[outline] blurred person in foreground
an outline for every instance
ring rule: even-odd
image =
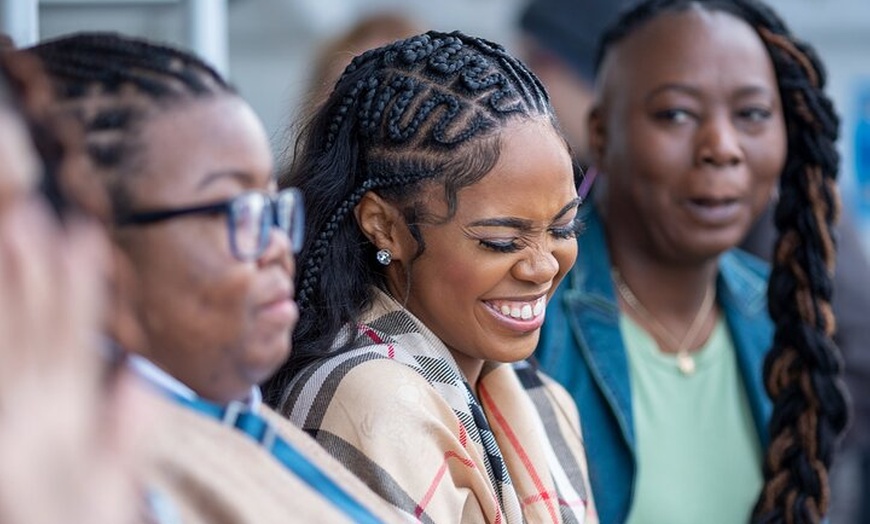
[[[50,89],[36,58],[7,47],[0,51],[0,465],[0,522],[7,524],[52,524],[63,522],[110,524],[141,522],[139,488],[134,478],[139,456],[136,445],[143,436],[141,420],[148,420],[145,404],[100,337],[107,314],[107,282],[110,275],[109,251],[99,219],[107,219],[101,188],[88,183],[75,154],[78,135],[70,123],[49,117],[45,110],[51,105]]]

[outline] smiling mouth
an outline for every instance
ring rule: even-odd
[[[496,300],[485,302],[487,306],[501,316],[514,320],[528,321],[540,317],[544,312],[546,308],[546,295],[532,301],[518,301]]]

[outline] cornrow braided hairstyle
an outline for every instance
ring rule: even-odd
[[[40,43],[29,50],[41,59],[52,82],[60,111],[73,116],[83,128],[85,153],[92,169],[108,189],[115,216],[128,212],[129,198],[125,190],[126,176],[136,172],[139,149],[138,133],[144,120],[176,102],[234,91],[210,66],[191,54],[163,45],[114,33],[98,32],[83,32]]]
[[[79,128],[67,119],[60,118],[49,111],[53,98],[49,82],[37,57],[27,52],[17,50],[10,44],[0,49],[0,104],[19,115],[26,125],[41,163],[42,173],[40,179],[41,191],[60,218],[71,211],[87,213],[91,217],[108,219],[108,207],[102,191],[85,172],[77,154],[80,136]]]
[[[301,315],[294,333],[292,356],[267,385],[267,399],[278,403],[284,385],[295,372],[307,362],[328,353],[343,325],[355,319],[371,303],[373,285],[385,288],[383,271],[374,261],[375,250],[356,224],[352,211],[366,192],[373,191],[398,205],[418,245],[417,257],[425,248],[417,223],[428,218],[418,197],[422,183],[442,184],[450,218],[455,211],[457,191],[477,181],[492,169],[499,156],[498,132],[510,119],[545,118],[556,124],[553,110],[542,84],[526,67],[497,44],[457,32],[447,34],[433,31],[359,54],[345,70],[325,103],[303,128],[296,143],[294,159],[278,180],[282,186],[299,186],[305,197],[308,211],[305,242],[297,264],[297,300]]]
[[[836,322],[831,308],[832,276],[836,256],[833,229],[840,207],[836,178],[840,161],[835,148],[839,122],[831,101],[824,92],[825,71],[812,47],[794,38],[780,18],[768,7],[753,0],[648,0],[627,11],[603,37],[596,61],[599,67],[608,49],[644,24],[663,13],[685,10],[692,6],[730,13],[756,29],[772,60],[782,100],[788,135],[788,155],[780,181],[780,197],[774,214],[778,234],[768,291],[769,311],[775,326],[774,342],[764,364],[765,386],[773,402],[773,413],[769,425],[770,440],[763,468],[765,483],[753,514],[753,523],[801,523],[820,522],[830,506],[828,474],[838,438],[848,423],[848,401],[841,377],[841,356],[832,338]]]

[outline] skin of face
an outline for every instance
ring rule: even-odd
[[[144,226],[119,227],[116,237],[138,278],[134,310],[146,341],[141,353],[202,396],[218,402],[246,398],[252,386],[266,379],[289,354],[291,333],[299,314],[293,299],[294,266],[287,237],[273,228],[269,246],[259,260],[247,262],[237,260],[231,252],[225,214],[186,216]],[[272,156],[263,127],[251,108],[237,96],[220,95],[175,106],[150,118],[141,132],[143,170],[130,176],[128,188],[133,200],[132,210],[171,209],[222,202],[247,190],[274,190]]]
[[[0,151],[0,158],[4,159],[0,167],[0,209],[4,208],[4,204],[28,193],[35,185],[39,172],[36,152],[33,146],[22,120],[8,108],[0,106]]]
[[[785,123],[772,62],[760,38],[750,26],[730,14],[693,7],[681,12],[666,13],[648,22],[611,49],[603,63],[599,88],[600,98],[590,117],[590,134],[593,153],[607,184],[598,201],[607,221],[608,238],[618,255],[670,265],[690,265],[709,261],[738,244],[770,199],[771,191],[784,166],[787,149]]]
[[[575,236],[578,199],[573,183],[571,160],[565,143],[547,120],[537,119],[509,123],[501,135],[501,152],[495,167],[476,183],[458,191],[456,214],[446,223],[420,225],[426,251],[410,264],[410,290],[406,290],[406,279],[394,266],[388,276],[391,292],[398,297],[407,297],[406,307],[445,343],[470,382],[474,384],[484,361],[511,362],[527,358],[536,347],[547,301],[576,259],[577,247]],[[440,185],[431,185],[422,199],[427,211],[441,217],[447,216],[447,208]],[[392,249],[400,267],[416,253],[417,243],[406,232]]]

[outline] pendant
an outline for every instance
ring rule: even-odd
[[[690,354],[686,353],[677,353],[677,366],[680,372],[684,375],[688,376],[694,374],[696,367],[695,360]]]

